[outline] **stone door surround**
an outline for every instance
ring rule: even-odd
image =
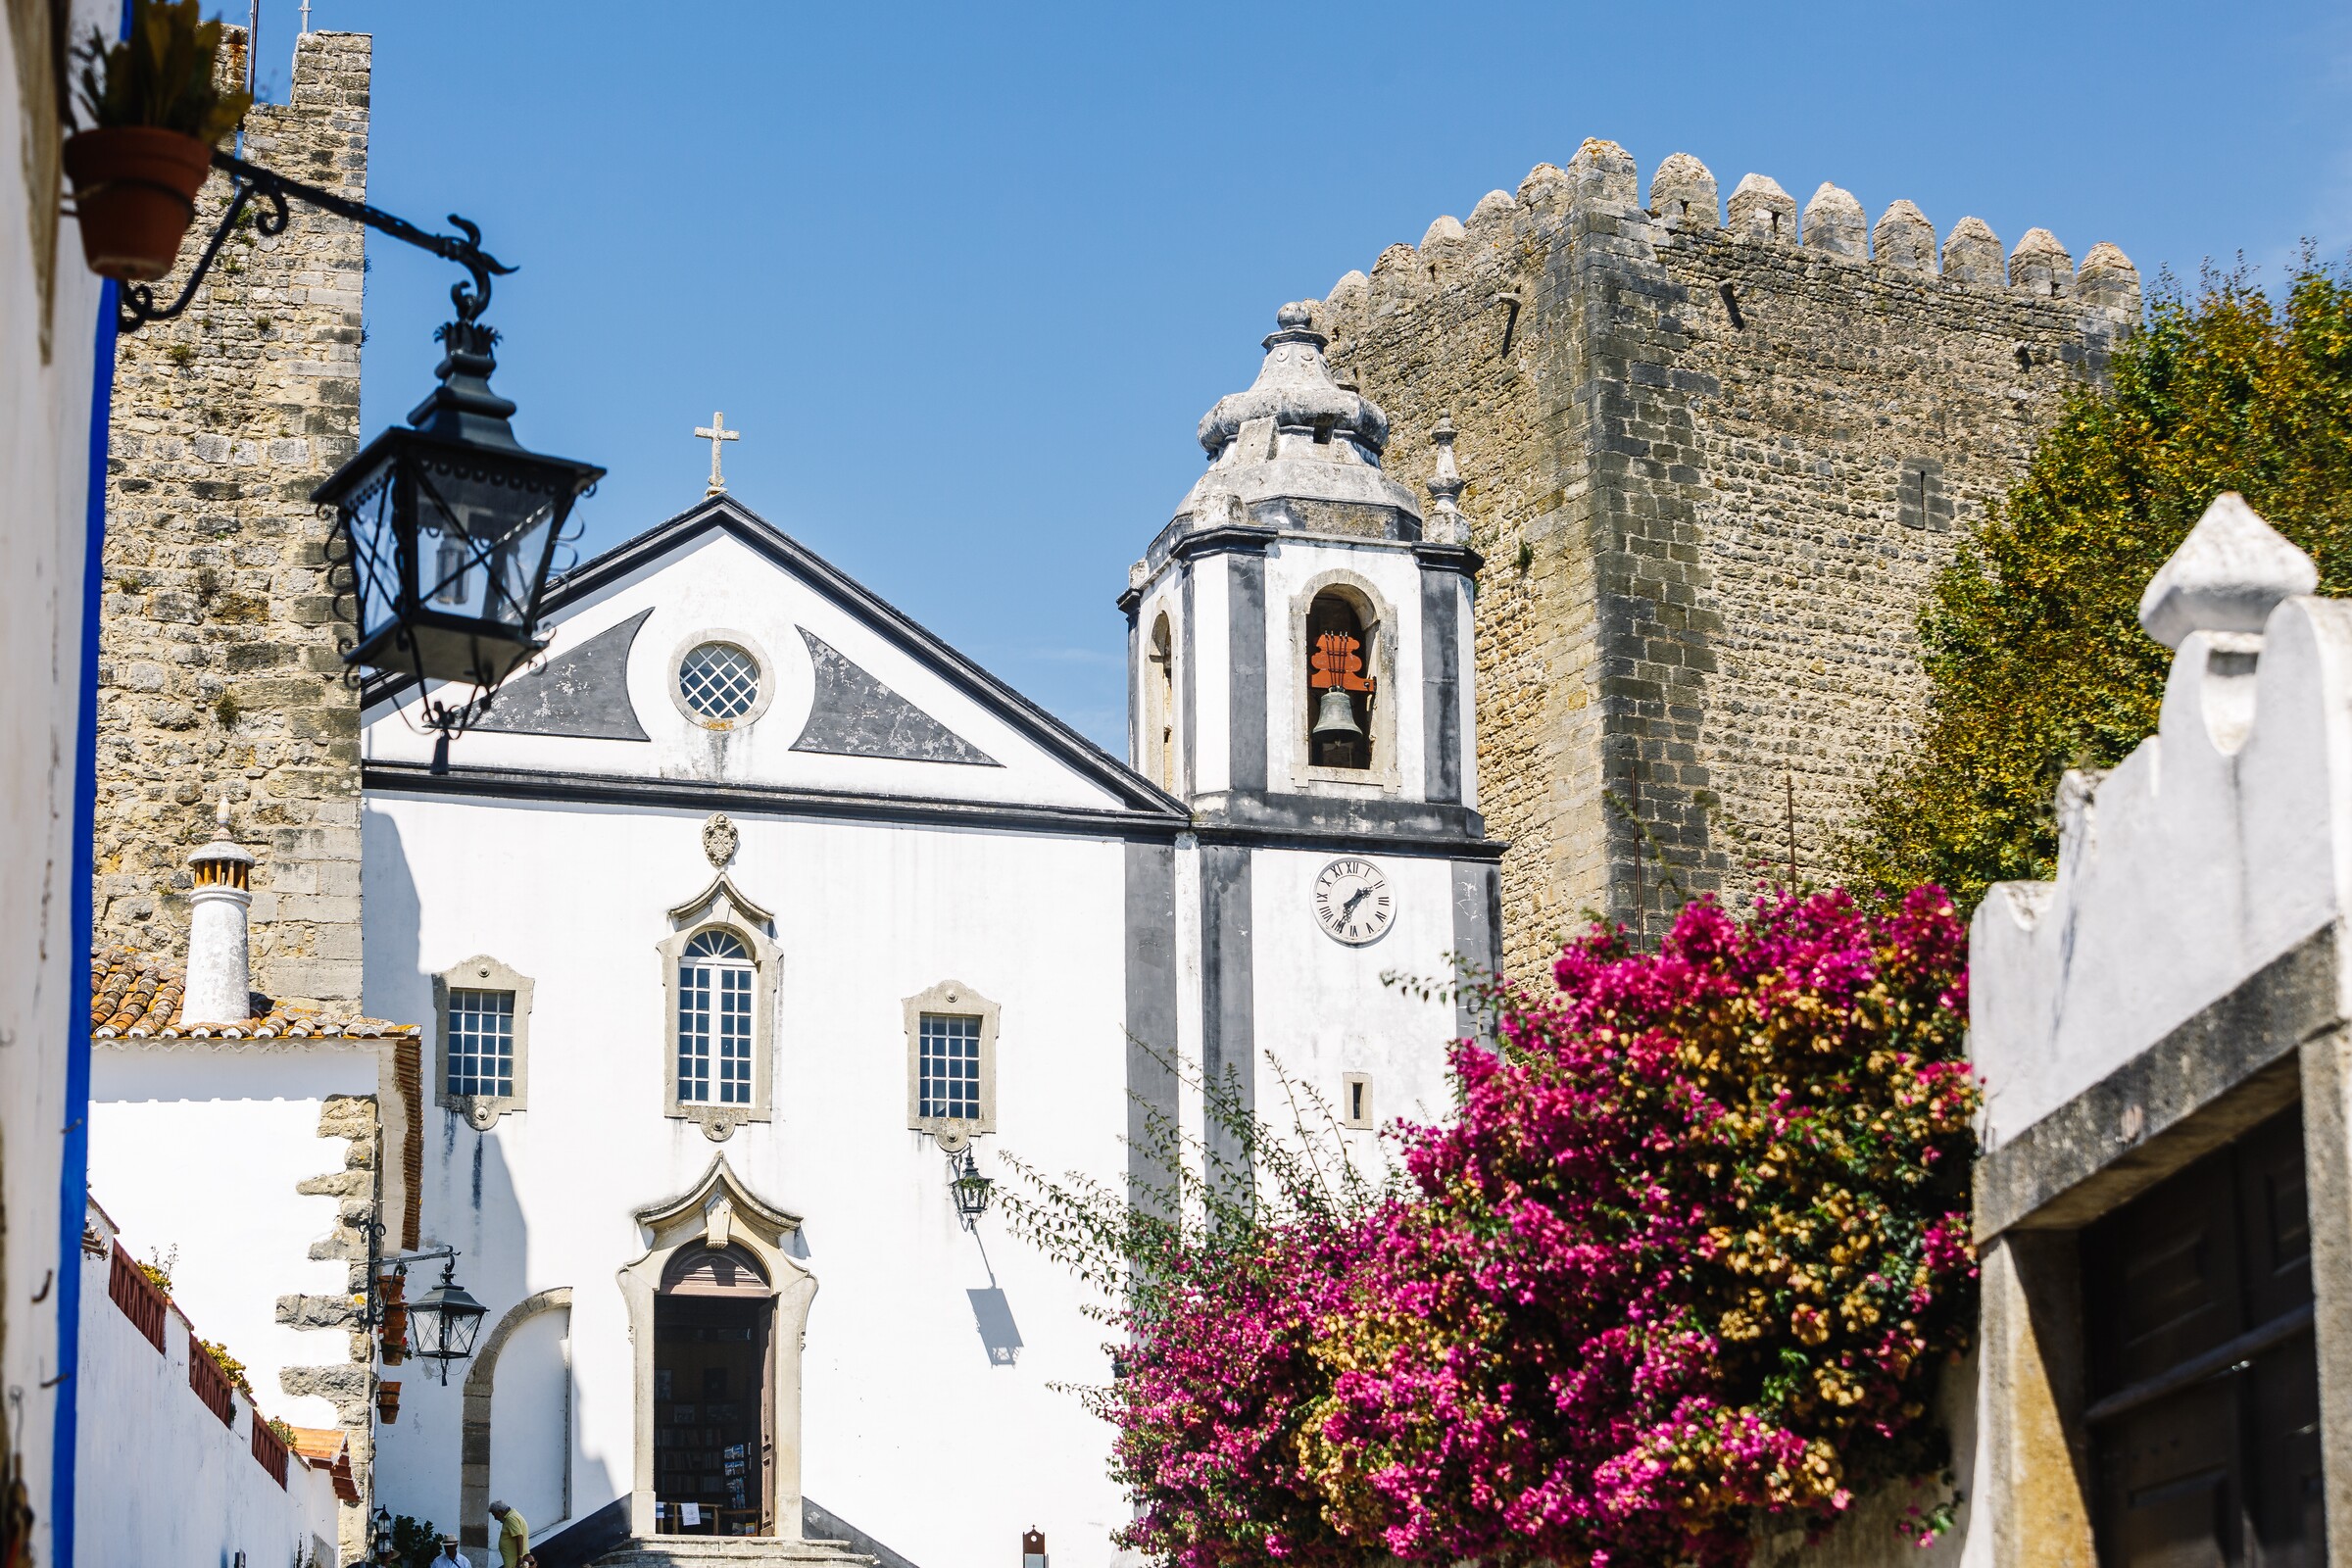
[[[629,1531],[640,1539],[656,1534],[654,1437],[655,1304],[662,1282],[683,1253],[739,1248],[752,1254],[773,1285],[775,1315],[771,1330],[769,1378],[773,1390],[771,1493],[766,1511],[774,1521],[774,1540],[802,1539],[802,1353],[808,1316],[818,1283],[790,1249],[800,1229],[800,1218],[769,1205],[741,1183],[721,1153],[687,1194],[636,1212],[647,1245],[644,1254],[618,1271],[632,1340],[634,1431]]]

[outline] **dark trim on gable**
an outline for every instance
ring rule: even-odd
[[[2077,1229],[2297,1101],[2300,1093],[2299,1048],[2338,1026],[2334,931],[2325,925],[2154,1043],[1976,1162],[1974,1232],[1980,1248],[2010,1229]]]
[[[1228,779],[1235,790],[1263,791],[1268,782],[1268,638],[1266,605],[1266,564],[1262,554],[1236,552],[1226,565],[1228,666]]]
[[[1255,1071],[1252,857],[1247,846],[1201,844],[1200,852],[1200,919],[1201,1072],[1207,1082],[1231,1081],[1242,1114],[1255,1113]],[[1241,1129],[1207,1116],[1200,1135],[1215,1168],[1221,1161],[1221,1179],[1246,1192],[1251,1166]]]
[[[1235,524],[1212,528],[1189,535],[1175,545],[1169,554],[1178,561],[1189,563],[1204,556],[1223,554],[1266,555],[1269,546],[1280,536],[1277,529],[1260,525]]]
[[[997,714],[1033,743],[1139,812],[1182,811],[1181,804],[968,659],[919,623],[735,500],[723,495],[707,499],[575,568],[548,590],[544,611],[549,615],[635,572],[707,532],[725,532],[801,578],[834,605],[887,638],[899,642],[931,672]],[[363,709],[397,696],[410,682],[403,678],[372,682],[363,691]]]
[[[1179,1127],[1180,1100],[1178,1075],[1182,963],[1176,949],[1175,844],[1129,842],[1124,848],[1126,1084],[1128,1093],[1127,1133],[1130,1202],[1171,1218],[1165,1207],[1175,1192],[1178,1173],[1165,1168],[1160,1134]]]
[[[1425,570],[1420,577],[1423,692],[1424,794],[1433,802],[1458,804],[1462,799],[1458,620],[1459,589],[1449,576]]]
[[[784,787],[457,765],[437,775],[424,763],[369,760],[362,765],[363,789],[412,795],[443,795],[530,802],[550,802],[875,822],[891,825],[975,829],[1122,839],[1171,840],[1192,827],[1185,813],[1074,808],[896,796],[877,797]]]
[[[1454,571],[1473,579],[1485,564],[1483,556],[1467,546],[1425,543],[1414,543],[1413,553],[1417,561],[1426,568]]]

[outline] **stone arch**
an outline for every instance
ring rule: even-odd
[[[559,1287],[535,1293],[509,1309],[478,1348],[466,1379],[462,1410],[460,1542],[478,1562],[486,1562],[489,1543],[485,1521],[489,1502],[493,1381],[499,1356],[509,1339],[524,1321],[545,1312],[571,1307],[571,1288]]]
[[[1400,622],[1397,610],[1369,576],[1342,567],[1319,571],[1291,593],[1287,641],[1282,653],[1286,741],[1282,742],[1295,788],[1308,788],[1315,781],[1375,787],[1385,794],[1395,794],[1402,784],[1399,710],[1403,694],[1398,679]],[[1313,712],[1307,685],[1307,627],[1312,605],[1328,593],[1347,600],[1364,633],[1366,664],[1380,686],[1381,696],[1372,704],[1371,765],[1365,769],[1322,769],[1309,766],[1304,737]]]

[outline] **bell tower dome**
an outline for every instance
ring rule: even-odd
[[[1396,836],[1484,837],[1476,809],[1470,611],[1479,558],[1463,543],[1449,424],[1436,431],[1442,456],[1431,484],[1433,527],[1414,492],[1383,471],[1389,420],[1378,405],[1333,378],[1310,304],[1284,305],[1253,384],[1219,400],[1198,426],[1209,465],[1133,570],[1122,604],[1131,624],[1131,760],[1143,773],[1189,803],[1201,820]]]

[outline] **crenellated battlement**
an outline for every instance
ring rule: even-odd
[[[1939,227],[1909,199],[1871,217],[1850,189],[1822,181],[1801,199],[1761,172],[1724,182],[1697,157],[1676,152],[1644,172],[1622,146],[1592,138],[1562,165],[1544,164],[1340,278],[1311,309],[1335,376],[1378,403],[1390,418],[1383,467],[1410,487],[1438,472],[1437,430],[1459,430],[1460,511],[1485,561],[1476,604],[1481,810],[1510,849],[1501,873],[1508,963],[1532,975],[1587,908],[1658,932],[1684,895],[1743,896],[1768,876],[1821,875],[1881,763],[1906,747],[1919,711],[1917,613],[1936,574],[2025,469],[2035,442],[2139,318],[2139,274],[2111,243],[2074,257],[2049,228],[2032,228],[2010,248],[1977,216]]]
[[[1638,207],[1635,162],[1617,143],[1589,138],[1566,169],[1546,163],[1535,165],[1513,193],[1491,191],[1478,202],[1467,224],[1447,214],[1433,220],[1418,247],[1399,242],[1381,253],[1370,275],[1428,281],[1430,261],[1421,254],[1494,234],[1528,216],[1566,215],[1580,207],[1653,221],[1669,235],[1707,236],[1759,245],[1786,247],[1976,289],[2005,290],[2039,298],[2076,298],[2094,308],[2137,317],[2140,288],[2137,270],[2116,246],[2102,241],[2091,248],[2100,261],[2092,282],[2079,275],[2072,257],[2048,228],[2033,227],[2004,260],[2000,241],[1980,218],[1962,217],[1939,245],[1934,224],[1914,202],[1897,198],[1873,224],[1852,193],[1825,181],[1802,207],[1771,176],[1750,172],[1734,187],[1725,213],[1716,177],[1703,162],[1685,152],[1667,156],[1650,177],[1646,207]],[[1365,275],[1351,271],[1335,287],[1327,302],[1336,306],[1349,279]]]

